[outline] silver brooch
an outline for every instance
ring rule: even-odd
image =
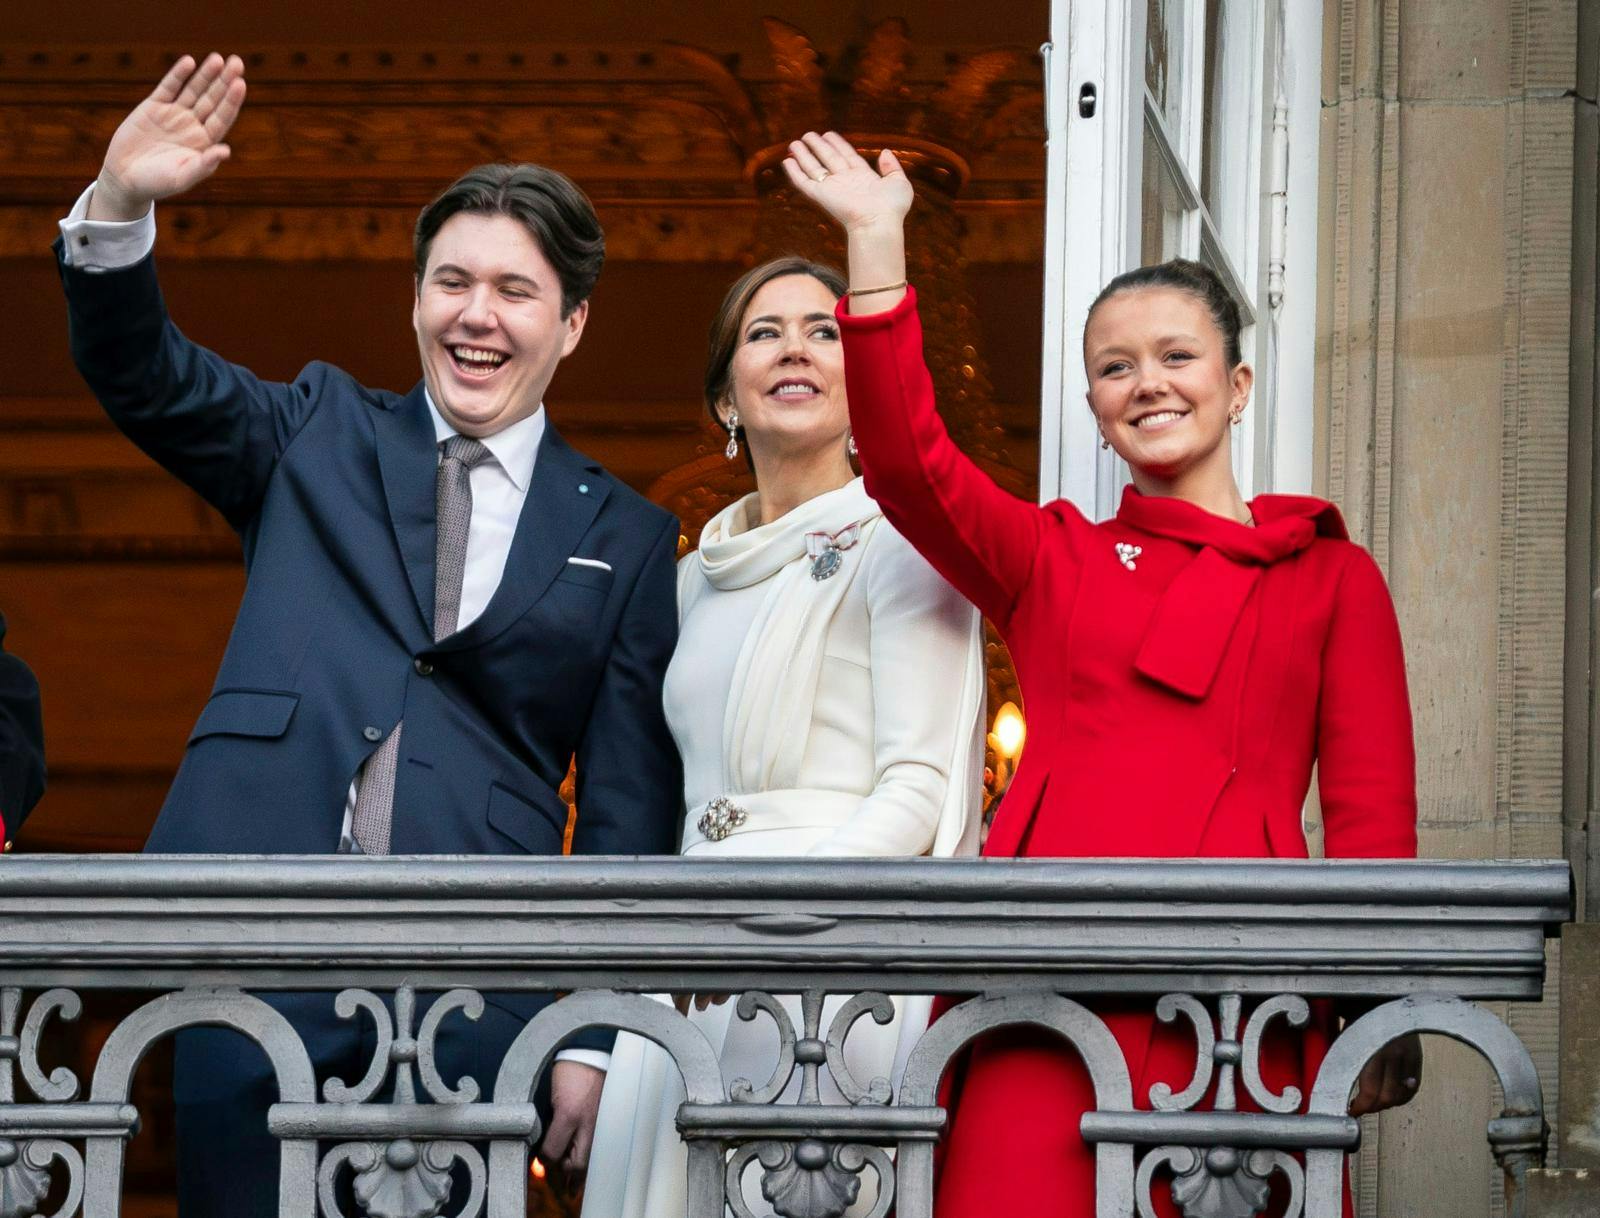
[[[1142,553],[1142,547],[1124,542],[1118,542],[1115,546],[1116,552],[1120,562],[1130,571],[1136,570],[1136,560]]]
[[[843,564],[840,550],[830,547],[823,550],[813,558],[810,574],[812,579],[819,582],[828,578],[835,574]]]
[[[854,522],[833,535],[823,531],[808,532],[805,536],[806,552],[812,559],[810,574],[813,580],[820,582],[833,576],[842,566],[842,551],[850,549],[859,541],[861,534],[861,522]]]
[[[712,841],[722,841],[737,828],[745,824],[748,815],[745,809],[736,805],[725,796],[719,796],[710,803],[697,822],[697,826],[705,839]]]

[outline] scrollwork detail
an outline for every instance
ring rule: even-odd
[[[1156,1009],[1157,1018],[1164,1023],[1173,1024],[1181,1014],[1187,1017],[1196,1034],[1196,1062],[1190,1082],[1181,1092],[1174,1094],[1166,1082],[1156,1082],[1148,1091],[1152,1107],[1159,1111],[1182,1111],[1190,1109],[1204,1097],[1214,1071],[1215,1036],[1210,1013],[1200,1001],[1188,994],[1166,994],[1159,999]]]
[[[1304,1097],[1299,1087],[1288,1084],[1280,1095],[1272,1092],[1261,1076],[1260,1067],[1261,1044],[1266,1029],[1274,1018],[1281,1016],[1293,1027],[1302,1028],[1309,1022],[1310,1008],[1306,1000],[1298,995],[1278,995],[1255,1007],[1246,1026],[1242,1042],[1241,1079],[1247,1093],[1264,1111],[1285,1114],[1298,1111]]]
[[[417,1073],[427,1096],[437,1103],[468,1104],[475,1102],[481,1093],[479,1083],[469,1075],[461,1077],[454,1088],[445,1083],[436,1066],[436,1040],[440,1023],[456,1010],[475,1022],[485,1010],[484,998],[475,990],[460,988],[446,992],[430,1005],[415,1036],[411,1033],[415,1020],[416,998],[413,988],[402,985],[395,993],[393,1017],[384,1002],[369,990],[345,989],[336,997],[335,1010],[340,1017],[349,1020],[365,1009],[375,1025],[376,1044],[372,1060],[363,1078],[352,1086],[335,1077],[324,1084],[324,1096],[331,1103],[362,1104],[371,1101],[393,1070],[394,1076],[394,1102],[403,1104],[415,1102]]]
[[[1193,1075],[1182,1091],[1175,1094],[1169,1084],[1157,1081],[1149,1090],[1150,1105],[1158,1111],[1189,1111],[1199,1104],[1216,1081],[1215,1110],[1236,1111],[1238,1083],[1242,1083],[1247,1094],[1265,1113],[1286,1114],[1298,1111],[1304,1098],[1298,1086],[1286,1086],[1281,1094],[1273,1092],[1261,1075],[1262,1038],[1273,1020],[1281,1017],[1297,1029],[1309,1023],[1310,1005],[1299,995],[1278,995],[1269,998],[1253,1009],[1241,1035],[1242,997],[1237,994],[1221,995],[1215,1029],[1209,1009],[1193,996],[1179,993],[1163,995],[1157,1003],[1157,1018],[1172,1025],[1182,1014],[1193,1027],[1196,1038],[1196,1057]]]
[[[359,989],[347,989],[340,992],[335,998],[335,1012],[339,1018],[348,1020],[356,1017],[358,1011],[364,1009],[371,1015],[375,1027],[376,1046],[372,1061],[364,1077],[352,1086],[345,1083],[342,1078],[329,1078],[324,1085],[324,1098],[331,1103],[361,1104],[370,1100],[377,1092],[388,1075],[394,1038],[393,1022],[387,1007],[374,993]]]
[[[417,1037],[418,1051],[416,1064],[425,1090],[435,1103],[471,1104],[480,1096],[480,1085],[470,1076],[461,1076],[455,1089],[446,1085],[438,1071],[435,1059],[437,1031],[442,1020],[453,1011],[460,1010],[468,1020],[477,1021],[485,1009],[484,998],[477,991],[458,988],[444,994],[432,1004],[423,1019]]]
[[[762,991],[748,991],[740,995],[735,1012],[740,1019],[747,1022],[753,1021],[759,1012],[765,1012],[774,1020],[779,1036],[778,1061],[767,1083],[757,1089],[749,1079],[742,1077],[734,1080],[729,1089],[729,1096],[733,1101],[755,1104],[772,1103],[784,1090],[795,1067],[797,1035],[794,1026],[782,1004],[770,994]]]
[[[62,1204],[49,1218],[68,1218],[77,1213],[82,1200],[84,1188],[83,1162],[78,1150],[66,1142],[54,1139],[35,1139],[18,1143],[7,1139],[0,1139],[0,1218],[29,1218],[40,1213],[39,1206],[49,1192],[52,1180],[51,1162],[58,1159],[66,1168],[68,1175],[67,1195]]]
[[[861,1172],[870,1164],[878,1178],[878,1196],[868,1218],[885,1218],[893,1203],[895,1180],[893,1162],[881,1148],[863,1144],[828,1144],[814,1138],[792,1143],[761,1141],[742,1146],[730,1158],[726,1172],[727,1203],[738,1218],[757,1218],[744,1199],[742,1179],[750,1162],[758,1159],[762,1169],[761,1192],[780,1218],[839,1218],[856,1201],[861,1188]]]
[[[1139,1163],[1134,1186],[1139,1218],[1158,1218],[1151,1193],[1155,1174],[1164,1164],[1173,1170],[1172,1197],[1185,1218],[1255,1218],[1267,1205],[1271,1194],[1270,1177],[1276,1170],[1285,1174],[1292,1195],[1282,1218],[1299,1218],[1303,1211],[1304,1170],[1292,1156],[1276,1150],[1241,1151],[1226,1146],[1203,1150],[1191,1147],[1163,1146],[1151,1150]]]
[[[375,1218],[437,1218],[448,1202],[452,1185],[452,1165],[459,1160],[466,1168],[470,1178],[470,1193],[455,1218],[467,1218],[480,1212],[487,1191],[487,1173],[480,1153],[468,1143],[459,1141],[414,1142],[402,1137],[387,1143],[375,1142],[346,1143],[334,1148],[324,1159],[318,1173],[318,1200],[328,1218],[346,1218],[337,1200],[335,1185],[340,1167],[348,1163],[354,1175],[351,1187],[362,1214]]]
[[[864,1089],[856,1081],[844,1057],[844,1045],[852,1028],[859,1019],[868,1014],[881,1026],[891,1023],[896,1014],[893,1002],[887,995],[874,992],[864,992],[853,997],[840,1007],[831,1023],[825,1046],[827,1066],[834,1083],[850,1104],[888,1105],[893,1095],[889,1078],[880,1076],[873,1078]]]
[[[1289,1199],[1280,1218],[1301,1218],[1304,1211],[1305,1189],[1305,1168],[1295,1157],[1281,1150],[1259,1149],[1250,1152],[1246,1159],[1247,1169],[1254,1175],[1264,1180],[1269,1179],[1275,1169],[1286,1178],[1290,1193]]]
[[[75,1074],[65,1067],[56,1067],[47,1078],[38,1061],[39,1043],[45,1027],[53,1014],[65,1021],[76,1021],[82,1010],[81,1000],[75,992],[64,988],[46,990],[34,1001],[19,1031],[18,1018],[21,1011],[23,992],[19,987],[5,987],[0,993],[0,1103],[12,1103],[15,1097],[14,1062],[21,1072],[24,1081],[38,1099],[44,1102],[69,1102],[77,1098],[81,1086]]]

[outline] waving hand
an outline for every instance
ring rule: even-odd
[[[791,142],[783,167],[796,190],[838,222],[846,230],[852,313],[881,311],[893,307],[903,296],[906,277],[904,223],[915,197],[912,183],[891,149],[881,151],[876,169],[863,159],[849,142],[834,131],[821,135],[808,132],[802,139]]]
[[[91,219],[128,220],[144,215],[153,201],[185,192],[209,176],[231,153],[224,140],[238,114],[246,93],[242,59],[213,53],[197,68],[191,55],[180,58],[153,91],[123,121],[110,142],[90,206]]]
[[[809,133],[789,145],[790,153],[783,166],[795,188],[840,224],[847,232],[882,225],[901,225],[913,202],[913,187],[892,150],[881,151],[876,169],[869,165],[841,135],[830,132],[820,135]]]

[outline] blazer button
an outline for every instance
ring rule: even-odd
[[[363,736],[370,742],[376,742],[381,741],[383,734],[378,727],[368,725],[363,730]]]
[[[430,676],[434,671],[433,663],[421,658],[414,659],[414,669],[418,675],[425,677]]]

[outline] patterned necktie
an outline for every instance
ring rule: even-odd
[[[491,456],[488,449],[476,439],[457,435],[446,440],[436,475],[436,544],[434,638],[436,642],[455,632],[458,626],[472,508],[470,469]],[[402,721],[367,760],[359,781],[351,831],[356,844],[365,854],[388,854],[389,848]]]

